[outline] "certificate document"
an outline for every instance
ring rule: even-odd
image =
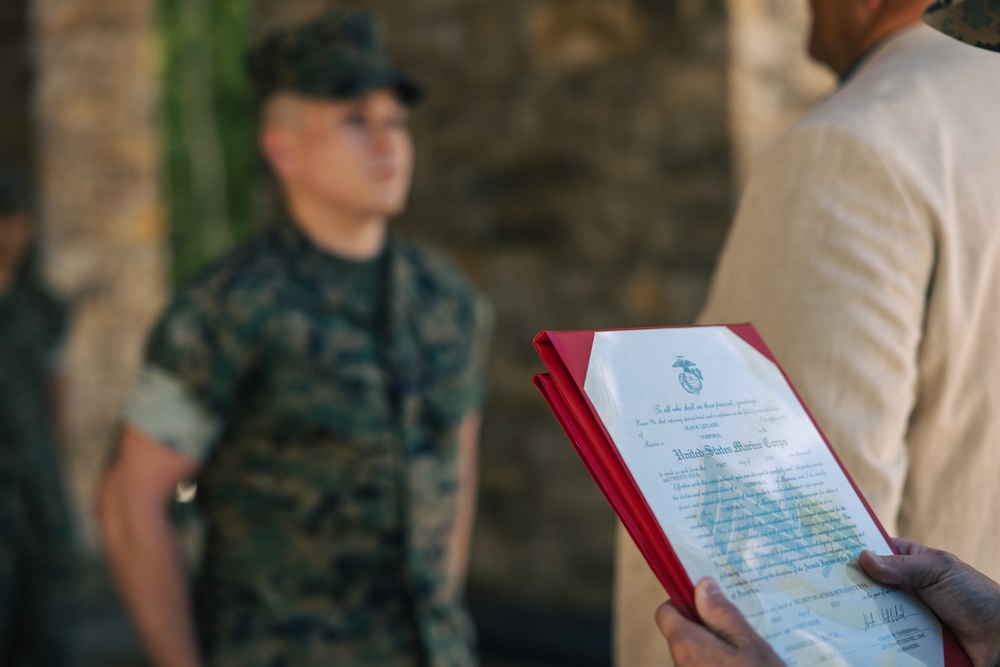
[[[772,356],[749,325],[584,332],[547,332],[535,340],[551,374],[536,380],[593,475],[680,609],[694,617],[690,593],[699,578],[711,575],[754,627],[789,665],[918,665],[937,666],[968,664],[950,634],[913,594],[875,583],[855,563],[862,548],[885,554],[894,548]]]

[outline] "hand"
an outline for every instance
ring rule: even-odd
[[[735,605],[728,601],[714,580],[706,577],[699,581],[695,589],[695,606],[705,625],[700,625],[684,618],[676,608],[668,602],[660,606],[656,612],[656,620],[661,632],[668,641],[673,658],[677,667],[775,667],[785,665],[767,642],[755,632]]]
[[[876,581],[885,584],[910,588],[936,613],[943,623],[950,627],[976,667],[987,667],[1000,664],[1000,585],[949,553],[929,548],[920,544],[896,538],[895,543],[900,555],[878,556],[869,551],[863,551],[859,559],[862,569]]]

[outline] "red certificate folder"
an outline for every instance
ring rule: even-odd
[[[548,373],[536,374],[533,379],[582,461],[675,605],[687,618],[698,620],[694,604],[694,584],[668,540],[584,389],[596,332],[616,330],[578,330],[574,331],[543,331],[534,338],[534,345]],[[773,363],[789,381],[774,356],[751,324],[736,324],[725,327]],[[944,637],[944,664],[948,667],[963,667],[971,663],[948,629],[942,625]],[[831,447],[831,453],[889,545],[894,545]],[[829,443],[810,414],[806,412],[829,449]],[[794,396],[802,403],[796,391]]]

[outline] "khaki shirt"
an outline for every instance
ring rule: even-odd
[[[707,323],[751,321],[759,329],[889,534],[909,538],[951,551],[994,578],[1000,577],[1000,377],[1000,78],[1000,57],[965,45],[922,25],[899,32],[867,59],[842,88],[783,136],[753,171],[720,261],[701,321]],[[617,664],[624,667],[670,664],[666,644],[650,619],[655,608],[666,596],[626,536],[619,538],[616,601]]]

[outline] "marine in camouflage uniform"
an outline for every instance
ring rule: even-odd
[[[482,406],[483,362],[492,321],[487,303],[449,261],[390,232],[383,252],[372,260],[352,261],[323,250],[289,216],[212,267],[177,293],[149,339],[144,370],[127,403],[124,421],[159,443],[199,464],[197,501],[208,523],[207,545],[194,597],[203,656],[214,667],[366,665],[458,667],[475,664],[473,629],[448,569],[448,542],[456,516],[458,425]],[[419,97],[419,87],[383,60],[370,16],[342,10],[264,44],[250,59],[251,70],[264,98],[277,89],[338,99],[387,85],[410,104]]]
[[[472,665],[471,629],[460,601],[446,590],[445,545],[454,513],[456,425],[465,414],[478,408],[483,393],[479,365],[489,318],[484,303],[450,263],[394,235],[383,259],[367,265],[340,260],[317,249],[293,224],[283,222],[220,263],[178,294],[150,338],[145,371],[129,402],[126,419],[163,443],[203,463],[197,496],[210,526],[199,596],[199,624],[216,665],[412,665],[423,650],[432,665]]]
[[[34,274],[30,251],[22,259],[9,284],[0,287],[0,665],[50,667],[68,664],[67,603],[71,595],[71,530],[56,443],[53,384],[61,369],[61,352],[66,324],[66,308],[45,291]],[[28,203],[22,176],[12,169],[0,170],[0,238],[0,264],[4,264],[5,240],[11,225],[30,225],[26,218]]]

